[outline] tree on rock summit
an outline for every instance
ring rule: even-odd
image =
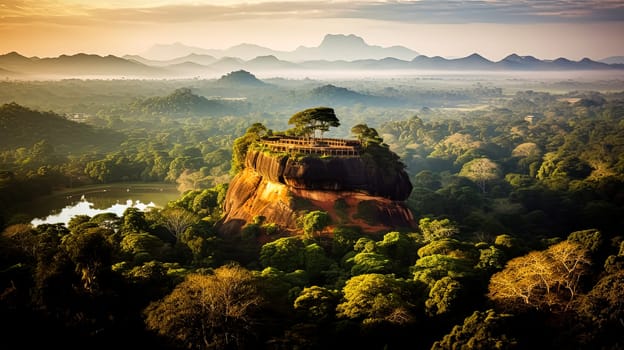
[[[322,138],[324,132],[328,131],[330,127],[336,127],[340,126],[339,120],[336,116],[333,108],[325,107],[314,107],[296,113],[292,115],[288,122],[289,125],[295,125],[295,130],[298,135],[302,135],[308,137],[314,137],[317,130],[320,131],[321,137]]]

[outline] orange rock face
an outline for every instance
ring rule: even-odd
[[[409,196],[412,186],[405,172],[385,174],[383,170],[369,167],[358,157],[324,159],[309,157],[297,160],[284,156],[274,156],[261,152],[249,151],[246,158],[245,169],[236,175],[230,183],[224,204],[225,216],[220,225],[219,231],[224,234],[233,234],[239,232],[242,227],[257,216],[263,216],[266,222],[275,223],[285,230],[297,231],[296,219],[306,211],[321,210],[328,212],[332,220],[332,225],[357,226],[364,232],[377,232],[416,227],[411,213],[403,201]]]

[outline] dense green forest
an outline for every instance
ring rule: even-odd
[[[0,311],[4,327],[2,347],[62,346],[68,348],[150,347],[157,349],[462,349],[622,349],[624,310],[624,91],[557,91],[508,89],[489,84],[470,84],[445,88],[375,82],[362,89],[361,83],[270,80],[260,85],[251,74],[237,73],[215,81],[116,81],[0,82],[4,105],[0,106]],[[379,140],[400,156],[414,187],[407,202],[419,229],[365,234],[347,226],[316,225],[320,213],[302,214],[300,235],[285,238],[274,225],[259,218],[234,237],[222,237],[216,231],[231,175],[234,144],[253,126],[286,131],[291,114],[318,105],[333,105],[341,125],[328,133],[332,137],[351,137],[351,127],[364,124],[374,129]],[[144,212],[129,208],[123,215],[75,216],[68,225],[54,224],[34,226],[17,205],[60,189],[91,184],[129,181],[178,183],[181,196],[164,207]]]

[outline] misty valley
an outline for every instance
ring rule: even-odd
[[[497,63],[473,56],[441,63],[430,58],[390,60],[380,56],[370,60],[294,63],[274,58],[244,58],[235,63],[194,55],[204,63],[125,57],[125,63],[108,57],[94,76],[77,75],[49,78],[50,66],[67,75],[78,67],[93,72],[87,64],[46,61],[5,54],[0,60],[0,126],[0,317],[6,326],[0,347],[38,347],[41,340],[67,348],[255,349],[621,349],[624,313],[624,74],[623,65],[583,61],[540,62],[515,55]],[[40,220],[71,205],[82,211],[69,217]],[[138,66],[151,76],[134,77],[125,74]],[[160,76],[170,64],[183,74]],[[88,195],[108,191],[114,202]],[[122,210],[88,211],[113,207],[126,204]]]

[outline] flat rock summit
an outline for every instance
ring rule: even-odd
[[[230,182],[224,205],[225,215],[218,230],[223,234],[236,234],[246,224],[261,216],[267,222],[274,223],[286,231],[297,232],[297,218],[307,211],[318,210],[325,211],[331,216],[331,225],[358,227],[362,232],[373,233],[401,228],[415,228],[415,223],[411,213],[404,203],[412,189],[412,184],[402,166],[390,166],[383,164],[361,149],[360,141],[352,140],[285,138],[278,137],[273,139],[266,138],[260,141],[260,146],[249,150],[246,155],[244,167]]]

